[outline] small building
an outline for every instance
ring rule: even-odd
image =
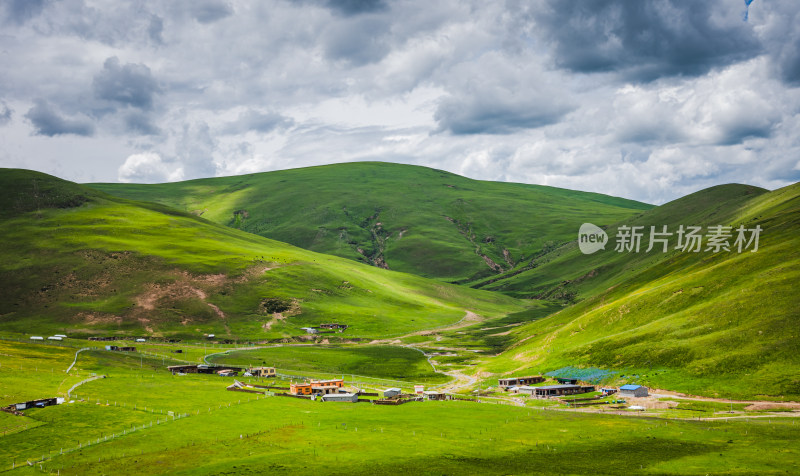
[[[177,365],[169,366],[166,368],[174,374],[213,374],[217,372],[218,376],[220,371],[229,371],[237,373],[242,371],[242,368],[228,366],[220,367],[214,367],[203,364],[187,364],[183,365]]]
[[[211,339],[215,337],[215,334],[208,334],[207,337],[209,339]]]
[[[399,388],[389,388],[391,389],[384,390],[383,394],[384,398],[389,398],[399,396],[402,392],[403,391]]]
[[[348,328],[348,325],[335,323],[324,323],[317,326],[321,329],[332,330],[343,330]]]
[[[541,376],[527,376],[525,377],[514,377],[499,379],[498,382],[498,386],[506,388],[517,386],[528,385],[544,382],[545,378]]]
[[[64,402],[64,398],[60,397],[54,397],[52,398],[48,398],[29,401],[21,403],[12,404],[8,407],[13,407],[13,409],[17,411],[21,411],[32,408],[43,408],[43,407],[61,404]]]
[[[321,396],[322,402],[345,402],[358,403],[358,395],[354,393],[336,393],[334,394],[326,394]]]
[[[415,385],[414,388],[414,393],[420,395],[422,395],[424,391],[424,386],[422,385]]]
[[[276,377],[276,369],[273,367],[250,367],[248,371],[252,376],[257,377]]]
[[[290,394],[295,395],[312,395],[312,387],[310,383],[290,383]]]
[[[136,351],[136,347],[128,346],[122,346],[124,347],[119,347],[118,350],[124,352],[134,352]]]
[[[143,338],[138,338],[134,341],[139,342],[145,342],[147,341]]]
[[[32,336],[31,335],[30,340],[38,341],[42,341],[45,339],[41,336]]]
[[[238,372],[234,370],[230,369],[222,369],[224,370],[219,370],[216,372],[218,376],[225,377],[230,377],[237,376]]]
[[[629,384],[621,386],[619,392],[619,396],[624,397],[648,397],[648,389],[644,386],[633,384]]]
[[[423,396],[424,400],[433,401],[440,401],[449,400],[453,398],[445,393],[443,393],[436,391],[424,391]]]
[[[314,394],[328,395],[329,394],[344,393],[340,391],[340,387],[333,385],[312,385],[312,390]]]
[[[617,389],[613,388],[601,388],[601,392],[603,396],[606,396],[611,395],[617,392]]]
[[[57,341],[62,341],[62,337],[56,336],[51,336],[46,339],[50,340]]]
[[[310,381],[312,388],[323,387],[331,387],[342,388],[344,385],[344,379],[330,379],[328,380],[314,380]]]
[[[583,393],[591,392],[595,390],[594,386],[586,386],[565,384],[563,385],[553,385],[536,387],[528,386],[523,386],[519,387],[519,393],[523,393],[538,397],[550,397],[568,395],[573,395]]]
[[[117,346],[113,345],[106,345],[105,348],[105,350],[112,351],[118,351],[121,349]]]
[[[564,384],[573,385],[577,384],[578,380],[577,378],[565,377],[557,377],[556,380],[557,380],[559,384]]]
[[[67,338],[67,335],[61,334],[55,334],[54,337],[59,337],[63,339],[63,338]]]

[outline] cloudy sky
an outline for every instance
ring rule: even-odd
[[[111,0],[0,0],[0,167],[31,168],[76,181],[158,182],[247,173],[349,161],[379,160],[429,166],[480,179],[534,183],[602,192],[657,204],[718,183],[743,182],[773,189],[800,180],[800,4],[795,0],[754,0],[746,10],[745,0],[536,0],[532,1],[378,0],[188,0],[119,2]]]

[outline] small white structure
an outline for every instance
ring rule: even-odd
[[[215,337],[215,334],[210,334],[206,337],[210,339]]]
[[[41,341],[45,339],[41,336],[31,336],[30,339],[31,340]]]
[[[300,329],[303,330],[307,332],[309,334],[317,334],[318,332],[319,331],[315,328],[311,327],[304,327]]]
[[[399,388],[389,388],[391,389],[384,390],[383,394],[384,398],[388,398],[397,396],[401,394],[402,392],[403,391]]]
[[[63,339],[63,338],[67,338],[67,335],[61,334],[56,334],[53,336],[58,337],[59,337]]]
[[[648,389],[640,385],[630,384],[628,385],[624,385],[620,387],[619,396],[622,397],[648,397]]]
[[[145,342],[147,341],[143,338],[138,338],[137,337],[136,342]]]
[[[419,395],[423,394],[424,390],[424,386],[422,385],[415,385],[414,388],[414,393]]]
[[[321,396],[322,402],[345,402],[358,403],[358,395],[353,393],[333,393],[331,394],[326,394]]]
[[[48,340],[61,341],[62,339],[62,337],[58,336],[51,336],[47,338]]]

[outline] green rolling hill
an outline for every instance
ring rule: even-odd
[[[604,195],[526,184],[477,181],[439,170],[416,166],[374,162],[363,162],[322,166],[230,177],[204,179],[155,185],[127,184],[89,184],[94,188],[120,197],[160,203],[232,227],[315,251],[339,256],[391,269],[463,284],[491,277],[527,264],[543,251],[571,240],[582,222],[589,220],[604,226],[653,208],[643,203]]]
[[[723,185],[694,193],[607,228],[609,239],[607,249],[588,256],[580,253],[576,240],[538,258],[536,267],[484,286],[490,289],[530,290],[545,295],[570,296],[577,303],[555,314],[513,330],[515,343],[499,356],[484,363],[483,370],[498,374],[553,370],[568,366],[594,367],[617,372],[617,378],[646,385],[707,395],[776,398],[800,396],[800,295],[797,288],[800,277],[800,183],[773,191],[742,185]],[[731,226],[730,251],[706,251],[707,241],[698,252],[676,250],[677,236],[669,237],[669,249],[665,254],[661,245],[646,253],[651,225],[677,233],[680,225],[702,226],[705,234],[710,226]],[[640,252],[615,252],[615,239],[621,226],[644,226],[646,231]],[[758,250],[752,253],[753,245],[739,252],[735,244],[739,225],[748,230],[761,227]]]
[[[454,323],[470,311],[489,317],[525,308],[520,301],[499,294],[456,286],[407,274],[380,269],[333,256],[312,252],[228,227],[159,204],[127,200],[37,172],[4,168],[0,174],[0,301],[0,331],[42,334],[70,331],[71,335],[113,334],[128,335],[145,334],[194,339],[213,333],[220,339],[277,339],[305,334],[300,328],[334,320],[351,326],[342,337],[373,337],[399,334]]]

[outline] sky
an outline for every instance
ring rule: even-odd
[[[0,0],[0,167],[33,169],[78,182],[165,182],[355,161],[383,161],[429,166],[477,179],[541,184],[603,193],[659,204],[716,184],[739,182],[775,189],[800,180],[800,3],[795,0],[509,0],[505,1],[403,0],[172,0],[168,1]]]

